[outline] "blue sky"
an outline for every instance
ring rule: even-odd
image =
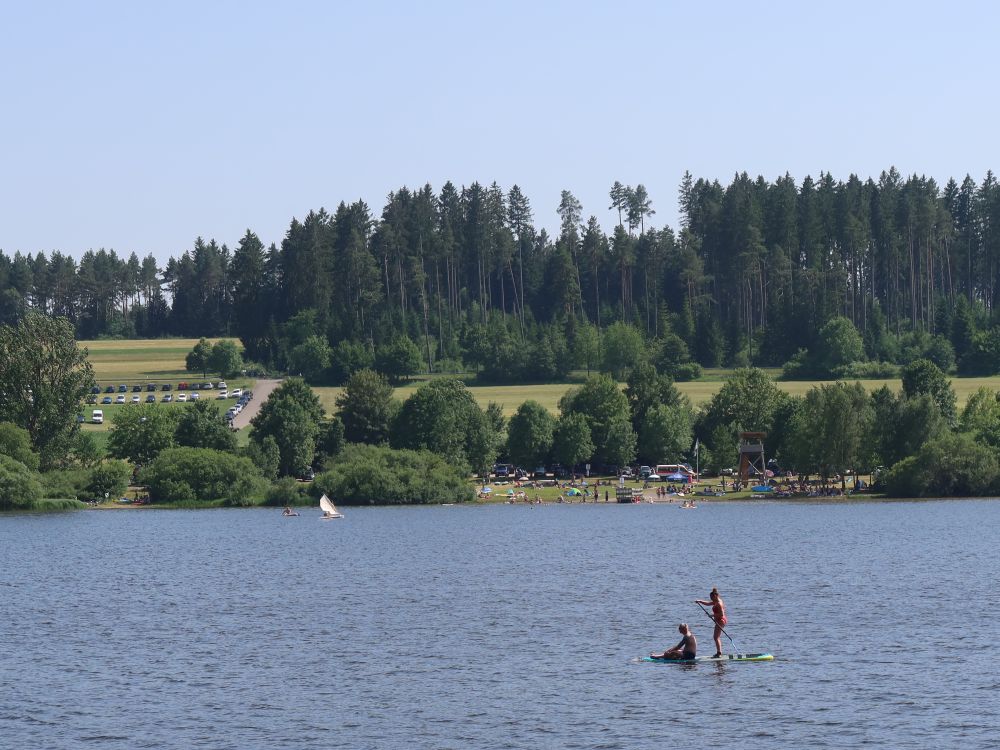
[[[875,176],[889,166],[946,180],[997,168],[997,12],[987,3],[809,3],[523,2],[326,3],[7,3],[0,7],[0,250],[81,252],[102,247],[165,258],[188,249],[199,235],[233,245],[248,227],[267,243],[280,241],[292,217],[362,197],[377,213],[388,191],[425,184],[518,183],[530,198],[538,226],[555,227],[560,190],[569,188],[606,227],[613,225],[607,192],[614,181],[645,184],[654,202],[656,225],[676,225],[676,190],[684,171],[726,182],[739,170],[771,179],[784,173]]]

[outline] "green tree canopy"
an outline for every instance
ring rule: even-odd
[[[108,436],[108,451],[112,457],[129,460],[136,464],[146,464],[153,459],[162,451],[175,445],[175,431],[177,416],[175,411],[158,404],[133,404],[116,410],[112,416],[112,426]]]
[[[480,470],[492,463],[491,452],[495,458],[496,445],[488,421],[466,386],[460,380],[443,378],[429,382],[422,386],[404,402],[397,416],[391,439],[393,447],[432,451],[458,467],[462,466]]]
[[[280,475],[298,475],[310,467],[314,459],[323,411],[318,397],[301,378],[289,378],[273,391],[251,423],[250,439],[262,446],[267,437],[272,437],[278,447],[280,455],[279,469]]]
[[[696,422],[696,432],[703,441],[708,443],[713,453],[730,450],[728,446],[717,445],[714,441],[721,435],[720,428],[731,437],[731,449],[736,450],[736,433],[743,431],[766,432],[772,443],[779,444],[782,438],[774,432],[780,424],[778,418],[790,397],[779,389],[763,370],[756,368],[737,369],[702,410]]]
[[[392,425],[401,404],[393,398],[393,389],[385,375],[368,369],[362,369],[351,375],[337,399],[338,414],[344,426],[344,436],[347,441],[356,443],[383,444],[389,441]]]
[[[392,341],[385,345],[376,348],[374,368],[388,377],[392,382],[397,383],[405,380],[420,371],[422,364],[420,351],[410,338],[406,336],[396,336]]]
[[[829,319],[819,331],[818,340],[818,357],[821,368],[828,373],[835,373],[838,369],[851,363],[862,359],[864,355],[864,347],[862,337],[850,319],[840,316],[836,316]]]
[[[220,340],[213,345],[207,363],[209,369],[220,374],[224,378],[233,377],[239,374],[243,367],[243,361],[240,349],[233,340]]]
[[[9,422],[0,422],[0,455],[5,455],[19,461],[33,471],[37,471],[39,464],[39,456],[32,451],[31,439],[28,431]]]
[[[692,425],[693,415],[688,404],[672,406],[660,403],[647,410],[644,416],[639,433],[638,454],[640,459],[652,465],[659,463],[674,462],[679,463],[691,448],[693,441]]]
[[[100,502],[112,498],[117,499],[126,489],[132,474],[132,469],[126,462],[118,460],[110,460],[95,466],[91,471],[85,491],[86,498]]]
[[[562,414],[558,420],[554,429],[552,454],[556,461],[567,467],[571,468],[590,459],[594,453],[594,447],[591,437],[591,427],[585,416],[578,412],[571,412]]]
[[[956,396],[950,382],[942,371],[932,362],[926,359],[918,359],[903,368],[901,373],[903,392],[907,398],[913,398],[920,395],[928,395],[935,401],[941,414],[950,425],[954,426],[957,422]]]
[[[622,420],[630,423],[630,415],[628,399],[615,382],[607,374],[589,377],[579,388],[569,390],[560,401],[560,410],[563,415],[574,413],[583,415],[591,429],[591,442],[594,447],[594,457],[601,462],[619,463],[612,459],[612,455],[618,457],[623,451],[627,453],[629,439],[634,450],[634,430],[631,438],[626,437],[619,427],[611,428]],[[623,438],[627,441],[624,446],[613,444]]]
[[[176,445],[184,447],[207,448],[233,452],[236,447],[236,435],[227,425],[218,406],[214,402],[200,400],[186,404],[177,416],[174,437]]]
[[[555,419],[541,404],[533,400],[529,400],[522,403],[516,412],[510,419],[507,432],[507,455],[515,465],[532,470],[537,466],[545,464],[552,450]]]
[[[308,337],[301,343],[293,347],[288,355],[288,371],[303,376],[309,383],[319,383],[331,364],[332,351],[327,341],[319,336],[313,335]]]
[[[204,378],[209,370],[212,353],[212,345],[206,338],[202,338],[185,357],[185,369],[189,372],[202,372]]]
[[[27,509],[32,507],[42,498],[42,489],[37,473],[12,457],[0,453],[0,510],[15,509]]]
[[[617,379],[625,377],[630,370],[648,359],[648,355],[642,335],[634,326],[625,323],[617,322],[607,328],[602,337],[602,371],[610,374]]]
[[[78,428],[75,418],[83,398],[94,383],[92,367],[87,360],[87,349],[78,349],[70,322],[64,318],[53,318],[30,310],[16,326],[0,325],[0,421],[10,422],[27,430],[34,448],[40,455],[40,466],[49,468],[66,457]]]
[[[865,455],[864,437],[868,434],[872,413],[869,396],[859,382],[852,385],[838,382],[812,388],[806,395],[792,422],[789,444],[795,468],[801,473],[819,472],[825,479],[836,473],[843,475],[846,470],[856,468]]]

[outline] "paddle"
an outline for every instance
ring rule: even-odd
[[[730,641],[737,652],[741,652],[739,648],[733,639],[729,635],[722,626],[717,623],[712,615],[706,610],[704,606],[697,602],[695,602],[699,607],[714,624],[717,625]]]

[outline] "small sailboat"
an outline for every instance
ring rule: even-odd
[[[344,515],[338,511],[333,503],[324,492],[320,499],[320,509],[324,512],[320,519],[322,520],[343,519]]]

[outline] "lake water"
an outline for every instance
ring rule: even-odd
[[[344,521],[320,522],[314,509],[286,519],[275,509],[200,511],[101,511],[0,517],[0,744],[5,748],[636,748],[997,747],[1000,665],[997,659],[1000,501],[868,504],[704,504],[693,514],[671,506],[508,506],[345,509]],[[715,585],[729,609],[730,631],[742,651],[772,651],[778,659],[769,663],[675,665],[636,663],[635,658],[677,642],[676,623],[691,622],[703,653],[712,653],[711,623],[692,602]]]

